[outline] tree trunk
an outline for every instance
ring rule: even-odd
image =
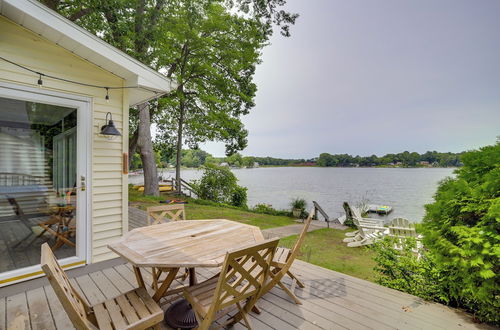
[[[159,196],[159,187],[157,170],[153,148],[150,126],[151,127],[149,106],[147,102],[143,104],[139,105],[139,114],[138,133],[137,146],[140,150],[140,154],[143,166],[144,182],[144,195]]]
[[[181,168],[182,146],[182,142],[183,124],[184,118],[185,104],[183,99],[181,99],[180,104],[180,112],[178,126],[176,153],[176,174],[177,192],[179,195],[182,191],[181,186],[181,174],[180,172]]]
[[[138,136],[138,127],[133,134],[132,137],[129,138],[129,155],[128,160],[129,164],[128,165],[130,170],[133,159],[133,157],[135,154],[137,150]]]

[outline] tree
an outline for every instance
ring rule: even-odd
[[[167,29],[170,33],[165,34],[160,38],[161,52],[158,56],[159,65],[169,67],[169,73],[176,79],[178,86],[176,92],[161,100],[160,105],[162,110],[159,116],[158,126],[163,133],[161,138],[168,143],[176,145],[178,155],[180,155],[184,142],[193,148],[206,141],[220,141],[225,143],[226,154],[230,155],[246,147],[248,133],[240,120],[254,105],[253,101],[256,91],[256,86],[253,82],[255,67],[260,61],[261,50],[265,45],[272,31],[271,27],[272,23],[295,22],[275,11],[277,5],[282,6],[285,1],[254,1],[260,4],[250,8],[251,1],[225,2],[230,6],[225,6],[219,1],[206,1],[176,0],[169,3]],[[176,180],[180,182],[180,157],[177,157],[176,170]],[[244,15],[230,8],[242,10],[249,15]],[[269,7],[261,8],[261,3],[268,3]],[[268,19],[274,16],[275,21]]]
[[[60,0],[39,0],[50,8],[60,13],[111,44],[169,77],[181,70],[187,75],[187,58],[194,49],[187,41],[168,45],[168,41],[181,40],[171,36],[183,30],[186,24],[196,28],[196,20],[203,20],[208,24],[207,18],[199,15],[205,7],[217,6],[229,12],[244,12],[260,30],[263,37],[269,37],[272,33],[273,25],[280,26],[283,35],[289,36],[289,26],[294,23],[298,15],[289,13],[281,9],[287,2],[283,0],[229,0],[225,1],[209,0],[200,1],[162,0],[145,1],[141,0],[122,1],[118,0],[97,1],[91,0],[77,0],[68,2]],[[161,112],[169,107],[155,108],[149,102],[130,110],[130,122],[129,154],[131,160],[138,148],[144,168],[145,195],[158,195],[159,193],[151,133],[151,121],[162,117]],[[186,97],[192,90],[185,90],[182,83],[173,97],[179,104],[180,111],[178,132],[182,132],[183,114],[187,107],[191,111],[195,104],[188,104]],[[245,132],[242,125],[229,120],[219,125],[227,125],[228,135],[238,136],[236,145],[240,148],[244,145]],[[178,155],[177,174],[179,181],[182,135],[178,136],[177,151]],[[182,21],[178,19],[179,10],[187,10],[190,15],[188,20]],[[221,33],[214,28],[211,35],[197,35],[198,40],[206,36],[208,40],[213,36]],[[205,100],[216,96],[207,91]],[[191,29],[192,37],[197,33],[196,29]],[[178,57],[170,56],[172,50]],[[230,33],[239,33],[236,28]],[[200,122],[198,126],[204,126],[205,122]],[[179,29],[169,30],[176,25]],[[216,48],[206,48],[210,52]],[[233,47],[226,44],[225,47]]]
[[[219,203],[227,204],[240,207],[246,207],[247,193],[247,189],[238,185],[236,176],[227,168],[214,165],[204,165],[204,171],[201,178],[192,182],[192,186],[199,198]]]

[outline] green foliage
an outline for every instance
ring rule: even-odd
[[[192,182],[192,185],[199,198],[212,201],[218,203],[228,204],[240,207],[246,207],[246,189],[237,185],[237,179],[230,169],[214,165],[204,165],[204,172],[201,178]]]
[[[231,198],[231,203],[229,204],[239,207],[246,207],[247,199],[247,189],[246,187],[236,186],[233,191]]]
[[[448,288],[450,297],[458,304],[474,312],[479,319],[496,323],[500,323],[500,267],[498,261],[500,257],[500,237],[499,233],[500,211],[500,142],[493,146],[488,146],[476,151],[467,152],[462,157],[464,166],[456,171],[456,178],[449,178],[440,183],[433,204],[426,205],[426,214],[422,227],[425,235],[424,244],[432,254],[441,273],[446,273],[443,283]]]
[[[395,244],[401,245],[397,238],[391,237],[387,237],[372,245],[372,249],[375,253],[374,259],[376,263],[374,269],[377,273],[375,281],[380,284],[398,290],[421,297],[427,300],[433,300],[446,303],[450,300],[443,284],[443,274],[441,274],[433,259],[422,251],[420,258],[415,254],[416,242],[414,238],[408,238],[403,242],[401,250],[395,249]]]
[[[404,151],[404,152],[396,154],[390,154],[380,157],[373,155],[365,157],[353,156],[346,154],[337,154],[333,155],[328,153],[321,153],[317,161],[317,165],[323,167],[338,167],[361,166],[367,167],[372,166],[390,166],[413,167],[423,166],[446,167],[461,166],[460,158],[461,154],[447,153],[439,153],[435,151],[429,151],[423,154],[419,154],[415,152]]]
[[[272,206],[265,204],[260,203],[262,204],[256,204],[251,210],[252,212],[266,214],[278,216],[291,216],[291,212],[286,210],[277,210],[272,207]]]
[[[294,198],[291,202],[290,205],[292,209],[299,209],[302,211],[304,211],[306,209],[307,205],[307,203],[305,199],[296,197],[298,198]]]
[[[253,107],[256,88],[253,78],[255,67],[260,61],[261,50],[267,43],[267,36],[262,33],[260,23],[251,17],[245,17],[230,11],[219,1],[210,1],[174,0],[167,3],[169,19],[165,23],[165,27],[168,32],[160,36],[159,42],[158,64],[163,67],[167,67],[171,76],[177,83],[177,89],[160,100],[160,113],[156,116],[162,140],[171,145],[176,145],[180,127],[183,142],[193,149],[205,141],[219,141],[225,143],[226,153],[230,155],[246,146],[248,133],[240,119],[244,115]]]

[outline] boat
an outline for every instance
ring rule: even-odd
[[[377,205],[371,204],[373,205],[368,205],[367,210],[367,212],[371,213],[384,214],[389,214],[394,209],[390,206],[386,205]]]

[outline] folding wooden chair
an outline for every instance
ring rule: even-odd
[[[159,324],[163,319],[163,311],[148,294],[144,288],[140,288],[132,290],[117,297],[103,302],[93,306],[89,306],[86,302],[72,286],[65,273],[58,263],[48,244],[44,243],[41,247],[41,262],[42,268],[62,305],[76,329],[146,329],[152,327],[159,329]]]
[[[169,205],[165,205],[149,207],[147,209],[147,217],[148,225],[159,224],[163,223],[167,220],[176,221],[181,220],[185,220],[185,211],[184,204],[173,204]]]
[[[176,221],[185,220],[185,209],[184,204],[173,204],[171,205],[165,205],[149,207],[147,209],[147,217],[148,225],[152,225],[164,223],[168,221]],[[169,269],[162,269],[154,267],[152,270],[153,279],[152,283],[152,287],[154,290],[158,290],[158,285],[159,279],[163,272],[169,272]],[[188,278],[189,274],[189,269],[186,268],[184,273],[176,278],[184,281]]]
[[[198,329],[204,330],[209,328],[212,322],[238,308],[238,318],[243,320],[247,328],[251,329],[251,325],[242,302],[253,305],[260,298],[262,291],[270,273],[270,267],[279,239],[275,238],[234,251],[227,254],[220,273],[211,279],[185,289],[184,295],[194,309],[198,324]],[[232,316],[225,325],[234,324],[234,316]]]
[[[297,304],[301,304],[300,300],[294,295],[293,291],[295,284],[304,289],[304,284],[289,270],[299,252],[304,241],[309,227],[314,215],[314,209],[313,207],[304,223],[303,228],[293,248],[291,249],[282,247],[278,247],[272,262],[271,281],[280,286]],[[286,274],[292,278],[292,290],[288,289],[281,281],[282,277]],[[270,286],[269,290],[273,288]]]

